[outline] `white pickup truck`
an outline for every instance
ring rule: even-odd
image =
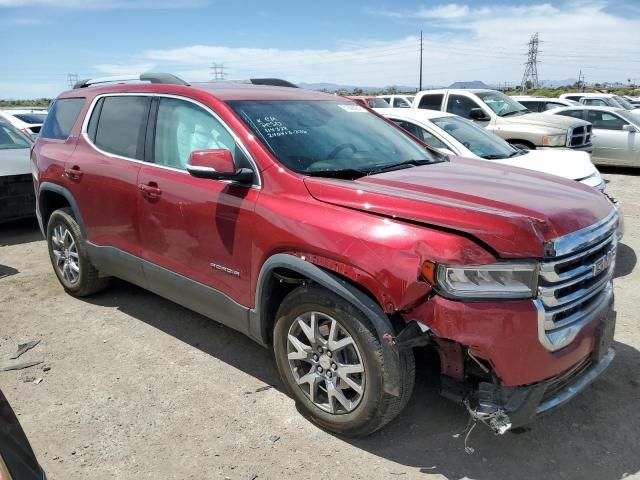
[[[469,119],[486,128],[518,148],[530,150],[544,148],[567,148],[589,152],[593,149],[591,141],[591,123],[576,119],[565,119],[565,121],[549,121],[549,115],[530,113],[528,109],[513,99],[497,91],[485,89],[442,89],[418,92],[411,107],[415,108],[444,111]]]

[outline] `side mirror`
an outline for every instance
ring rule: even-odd
[[[478,107],[479,108],[472,108],[469,113],[469,117],[473,120],[482,121],[486,121],[490,120],[490,117],[485,113],[483,109]]]
[[[622,128],[622,130],[632,133],[634,133],[638,132],[638,128],[631,124],[625,124]]]
[[[213,149],[209,150],[199,150],[191,152],[186,168],[191,175],[198,178],[204,178],[218,180],[226,180],[235,181],[241,183],[249,183],[253,181],[253,170],[246,168],[236,169],[231,152],[225,149]]]

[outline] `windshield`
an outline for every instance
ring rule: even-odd
[[[614,96],[613,99],[625,109],[628,110],[632,110],[636,108],[629,102],[629,101],[624,98],[620,96]]]
[[[347,100],[308,101],[304,100],[284,101],[229,101],[228,103],[280,162],[297,173],[322,175],[323,173],[349,170],[367,174],[405,162],[426,161],[430,163],[438,160],[418,143],[370,111]]]
[[[520,152],[501,138],[476,125],[472,122],[455,116],[430,119],[430,121],[460,142],[469,150],[476,155],[482,158],[489,159],[500,159],[512,157]]]
[[[4,123],[0,123],[0,150],[17,149],[29,148],[33,142],[18,130],[12,126]]]
[[[14,114],[15,117],[24,122],[28,124],[43,124],[48,114],[42,113],[32,113],[30,114]]]
[[[528,109],[510,97],[499,92],[480,92],[476,94],[491,110],[499,116],[503,116],[527,113]]]
[[[640,128],[640,117],[626,110],[616,110],[616,114],[617,114],[625,120],[630,123]]]
[[[413,103],[415,96],[407,96],[405,97],[406,99],[409,103]]]
[[[368,104],[370,108],[389,108],[390,104],[384,99],[380,98],[371,98],[366,100]]]

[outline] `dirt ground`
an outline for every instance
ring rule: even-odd
[[[45,364],[20,371],[0,372],[0,387],[14,408],[49,479],[219,479],[436,478],[459,479],[565,478],[611,480],[640,477],[640,329],[636,310],[640,305],[640,279],[636,265],[640,242],[640,178],[631,171],[607,170],[608,191],[622,201],[627,231],[619,250],[615,284],[618,319],[616,341],[617,356],[608,371],[589,389],[566,406],[538,420],[530,431],[498,437],[479,425],[468,440],[475,453],[464,453],[464,432],[468,417],[463,409],[440,397],[427,369],[419,373],[415,392],[407,409],[390,426],[366,439],[346,440],[324,432],[303,419],[280,383],[271,353],[240,334],[125,282],[115,282],[108,291],[83,301],[65,294],[54,276],[43,239],[33,221],[0,226],[0,360],[14,352],[18,343],[40,338],[41,343],[20,358],[26,360],[43,360]],[[41,383],[26,382],[35,377],[44,379]]]

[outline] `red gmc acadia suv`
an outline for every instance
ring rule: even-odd
[[[314,422],[331,431],[350,436],[370,434],[399,414],[412,393],[415,369],[414,348],[427,345],[439,354],[442,393],[466,406],[472,416],[499,433],[531,422],[535,416],[567,401],[597,377],[611,362],[614,325],[612,280],[618,237],[619,211],[605,195],[576,182],[516,168],[443,155],[425,146],[376,114],[347,99],[296,88],[224,82],[190,85],[169,74],[143,74],[137,83],[108,84],[103,80],[81,82],[55,100],[32,153],[37,211],[55,273],[67,293],[83,297],[104,288],[109,276],[125,279],[231,327],[274,349],[278,370],[291,395]]]

